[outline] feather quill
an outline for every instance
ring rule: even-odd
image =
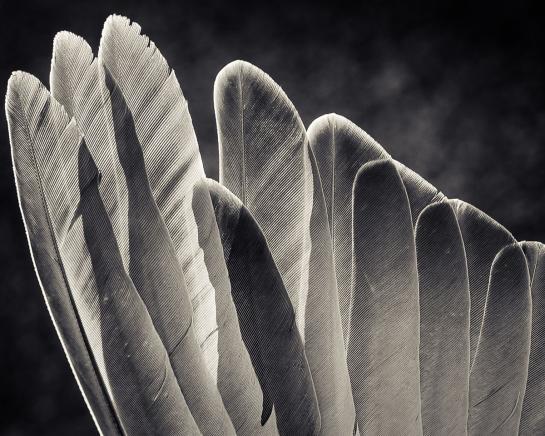
[[[226,66],[216,78],[214,95],[220,146],[220,181],[242,200],[262,228],[297,315],[297,324],[305,342],[305,349],[319,401],[323,434],[348,434],[353,431],[355,414],[343,343],[336,281],[326,207],[317,166],[308,143],[304,126],[295,108],[283,91],[270,77],[253,65],[239,61]]]
[[[302,340],[295,323],[295,314],[281,277],[268,248],[266,240],[258,224],[241,201],[224,187],[210,180],[208,184],[223,245],[224,255],[231,281],[233,298],[239,318],[242,337],[249,352],[264,393],[262,422],[265,423],[272,413],[276,413],[276,424],[281,435],[303,434],[314,435],[320,432],[320,415],[312,378],[306,358]]]
[[[51,82],[64,84],[52,88],[63,90],[58,95],[66,100],[66,106],[74,110],[73,114],[81,125],[87,142],[93,145],[93,152],[101,164],[99,168],[102,174],[112,175],[106,180],[102,179],[103,192],[113,193],[111,214],[127,220],[128,236],[127,256],[129,274],[148,310],[159,335],[166,349],[176,377],[195,420],[203,434],[228,434],[234,431],[217,389],[208,371],[195,336],[191,305],[185,284],[185,280],[167,229],[158,209],[150,189],[141,146],[135,132],[134,121],[124,99],[109,74],[102,75],[101,66],[92,57],[91,49],[83,39],[64,32],[55,39]],[[127,201],[115,203],[118,197],[114,196],[121,189]],[[122,181],[121,188],[117,189],[118,180]],[[124,232],[117,238],[124,240]],[[70,90],[69,85],[77,86]]]
[[[354,299],[348,343],[347,354],[359,430],[364,434],[394,434],[417,435],[422,434],[420,406],[419,345],[419,314],[418,277],[412,219],[407,193],[394,163],[390,160],[380,160],[365,164],[357,174],[354,184],[353,231],[354,238],[353,255],[354,263],[353,286]]]
[[[142,149],[144,161],[152,193],[170,235],[178,258],[181,264],[192,303],[194,328],[207,365],[213,379],[217,384],[218,352],[218,336],[214,290],[209,279],[202,250],[198,243],[198,230],[192,210],[192,197],[194,184],[204,177],[204,171],[186,102],[175,75],[153,42],[141,34],[139,25],[119,16],[112,16],[107,19],[103,30],[98,57],[106,72],[123,97],[134,121],[135,132]],[[208,211],[213,214],[211,203]]]
[[[492,265],[488,292],[480,336],[470,377],[468,431],[469,435],[481,435],[485,434],[506,435],[518,434],[522,405],[527,381],[530,344],[531,320],[531,300],[529,284],[529,274],[526,259],[520,245],[515,243],[504,248],[497,254]]]
[[[312,122],[308,129],[308,138],[317,161],[322,182],[328,213],[335,260],[335,265],[338,283],[340,308],[344,335],[346,343],[350,320],[352,269],[352,188],[357,173],[361,166],[373,160],[390,158],[387,152],[369,135],[349,120],[336,114],[331,114],[320,117]],[[444,196],[431,185],[405,166],[394,161],[404,182],[411,207],[412,217],[414,223],[423,208],[432,202],[441,200]]]
[[[417,222],[415,235],[419,281],[420,315],[420,384],[423,433],[427,435],[466,435],[468,405],[469,373],[469,330],[470,302],[468,276],[463,241],[454,212],[446,201],[428,205],[421,213]]]
[[[532,307],[532,316],[531,339],[528,372],[528,379],[522,409],[520,428],[520,434],[526,436],[545,433],[545,360],[544,354],[545,346],[545,246],[538,242],[523,242],[521,244],[527,258],[530,276]]]
[[[470,295],[470,364],[473,365],[474,358],[482,323],[486,297],[488,290],[491,266],[497,253],[506,246],[515,242],[513,236],[502,226],[477,208],[460,200],[449,200],[457,218],[464,242],[468,272]]]
[[[18,193],[32,251],[48,306],[61,334],[61,339],[100,430],[107,434],[118,434],[144,428],[170,431],[174,434],[196,434],[193,420],[172,373],[166,352],[152,326],[147,313],[124,270],[105,214],[98,190],[100,178],[76,125],[36,78],[24,73],[15,73],[8,84],[7,109]],[[103,246],[100,242],[87,243],[96,239],[97,231],[104,232]],[[125,315],[120,314],[125,307]]]

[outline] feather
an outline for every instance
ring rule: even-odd
[[[529,268],[531,289],[532,309],[531,341],[528,371],[528,379],[522,409],[520,428],[520,434],[525,436],[541,434],[545,434],[545,357],[543,353],[545,349],[545,246],[538,242],[522,242],[522,246],[527,258]]]
[[[261,421],[264,399],[264,395],[254,370],[250,356],[242,339],[238,318],[232,295],[229,275],[223,253],[221,238],[215,217],[208,214],[208,204],[211,200],[207,180],[202,180],[195,185],[193,197],[193,209],[199,232],[199,244],[203,250],[211,282],[215,290],[218,324],[219,328],[218,345],[219,356],[218,379],[218,387],[230,417],[233,422],[237,435],[271,435],[278,434],[275,420],[268,420],[264,426]]]
[[[522,406],[527,380],[531,325],[531,303],[528,268],[524,254],[519,244],[511,244],[500,251],[493,261],[480,336],[470,377],[468,431],[469,435],[481,435],[485,434],[508,435],[518,434]]]
[[[215,80],[214,97],[220,152],[220,182],[241,199],[263,230],[297,316],[297,324],[304,338],[304,313],[308,291],[308,268],[310,252],[310,218],[312,207],[312,178],[305,129],[293,106],[279,86],[261,70],[247,62],[235,61],[222,69]]]
[[[390,160],[380,160],[365,164],[357,174],[354,184],[353,228],[354,244],[353,302],[347,354],[359,430],[363,434],[394,434],[417,435],[422,433],[420,406],[419,358],[419,308],[417,264],[412,221],[407,193],[394,163]]]
[[[417,221],[415,237],[419,280],[420,314],[420,384],[423,433],[427,435],[459,435],[466,434],[468,404],[469,374],[469,330],[470,302],[468,276],[463,241],[453,210],[446,201],[429,205],[421,213]]]
[[[204,177],[204,171],[186,102],[175,75],[153,42],[140,33],[140,26],[121,16],[111,16],[105,22],[98,57],[106,72],[123,97],[134,121],[134,129],[142,148],[146,170],[153,195],[172,240],[174,248],[183,270],[193,309],[194,326],[197,338],[213,380],[217,383],[218,353],[218,336],[214,290],[208,276],[203,254],[198,242],[198,230],[192,210],[192,196],[194,184]],[[211,203],[208,210],[213,214]]]
[[[105,368],[116,410],[121,418],[125,434],[170,434],[175,435],[200,434],[183,396],[169,361],[169,351],[165,348],[148,312],[133,283],[125,271],[113,231],[98,189],[99,172],[86,146],[83,142],[79,151],[79,185],[81,193],[81,218],[85,240],[88,247],[98,292],[103,350],[106,356]],[[138,285],[154,285],[153,279],[146,283]]]
[[[283,91],[270,77],[253,65],[240,61],[227,65],[216,78],[214,94],[220,145],[220,181],[242,200],[262,228],[297,315],[297,324],[305,342],[305,349],[313,378],[320,407],[323,434],[351,434],[354,425],[355,414],[343,342],[336,282],[326,208],[316,162],[309,147],[304,126],[295,109]]]
[[[268,248],[266,240],[258,224],[241,201],[224,187],[213,181],[208,181],[209,188],[223,245],[224,254],[231,282],[233,298],[239,319],[242,336],[250,355],[264,393],[264,400],[262,422],[267,422],[274,404],[278,429],[281,435],[304,434],[318,434],[320,430],[320,414],[312,380],[302,341],[295,323],[295,314],[281,277]]]
[[[150,189],[141,145],[136,135],[134,121],[123,97],[108,73],[101,77],[100,67],[95,60],[88,62],[92,55],[90,47],[79,37],[65,33],[57,36],[54,48],[54,59],[51,77],[51,83],[63,83],[61,97],[69,99],[67,106],[73,108],[75,117],[81,123],[86,140],[94,145],[94,150],[101,163],[100,172],[112,175],[106,182],[105,192],[116,193],[116,167],[120,166],[122,174],[118,179],[126,179],[122,186],[127,195],[126,209],[122,209],[120,204],[111,212],[118,216],[128,216],[128,268],[130,277],[146,306],[157,331],[167,351],[172,367],[189,408],[200,430],[205,434],[234,434],[234,430],[223,404],[220,395],[206,366],[197,341],[192,320],[192,309],[182,272],[167,229],[158,209]],[[111,91],[108,99],[101,98],[106,92]],[[68,89],[68,84],[76,85],[76,89]],[[82,66],[73,68],[82,63],[87,66],[87,70]]]
[[[502,226],[477,208],[462,201],[455,199],[450,201],[457,218],[464,242],[468,271],[470,295],[470,364],[473,365],[474,357],[482,322],[492,263],[497,253],[506,246],[515,242],[513,236]]]
[[[76,125],[36,78],[25,73],[15,73],[9,81],[6,105],[19,199],[36,268],[47,303],[74,372],[99,428],[104,434],[120,434],[138,429],[164,429],[177,435],[185,431],[196,434],[193,420],[172,373],[166,352],[152,326],[147,313],[123,269],[103,211],[97,185],[100,179]],[[98,231],[104,232],[104,245],[97,241],[91,247],[87,244]],[[142,359],[140,366],[132,364]],[[125,307],[125,315],[120,314]]]
[[[362,165],[373,160],[390,158],[387,152],[372,138],[365,132],[346,118],[335,114],[329,114],[321,117],[312,122],[308,129],[308,138],[317,161],[326,201],[332,238],[339,292],[339,300],[344,336],[346,342],[350,318],[352,271],[352,224],[351,220],[352,190],[356,174]],[[399,163],[394,161],[403,180],[409,199],[413,220],[415,222],[421,210],[432,202],[441,200],[444,196],[414,172]]]

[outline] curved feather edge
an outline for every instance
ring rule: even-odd
[[[447,202],[439,202],[427,206],[418,217],[415,240],[416,245],[419,282],[420,320],[420,384],[423,433],[427,435],[464,435],[467,430],[469,375],[469,336],[470,302],[467,267],[462,236],[453,210]]]
[[[353,191],[353,236],[353,292],[354,298],[348,342],[347,357],[359,429],[364,434],[395,434],[418,435],[422,434],[419,363],[419,310],[418,277],[412,219],[406,190],[394,163],[390,160],[376,160],[363,165],[356,175]]]
[[[531,327],[531,302],[528,267],[524,253],[519,244],[515,243],[503,248],[496,256],[492,265],[481,332],[470,377],[468,431],[469,435],[496,434],[509,435],[518,434],[522,405],[527,383]]]
[[[318,117],[308,128],[309,142],[317,161],[322,183],[327,207],[332,238],[339,292],[339,301],[344,335],[346,343],[349,326],[352,300],[351,290],[352,276],[352,221],[352,189],[357,172],[365,163],[379,159],[389,159],[390,155],[368,134],[348,119],[336,114],[331,114]],[[443,194],[415,173],[397,161],[393,160],[405,185],[411,209],[412,218],[414,224],[419,214],[427,205],[444,199]]]
[[[515,242],[514,238],[509,231],[483,212],[469,204],[457,199],[451,199],[450,204],[455,212],[464,242],[468,271],[470,295],[470,363],[472,368],[483,319],[486,298],[488,290],[491,267],[495,257],[503,248]]]
[[[297,325],[304,339],[305,329],[305,310],[308,291],[308,274],[310,250],[310,218],[312,207],[312,177],[304,127],[294,107],[280,87],[265,73],[253,65],[242,61],[236,61],[229,64],[219,72],[214,85],[214,103],[217,123],[220,155],[220,182],[240,198],[262,228],[273,256],[289,295],[297,317]]]
[[[136,135],[142,147],[146,169],[154,198],[165,222],[184,273],[193,308],[195,332],[212,378],[217,384],[218,354],[218,331],[214,290],[210,282],[202,250],[198,242],[198,231],[192,209],[192,196],[195,183],[205,177],[197,142],[186,102],[175,75],[153,42],[141,33],[141,27],[123,16],[109,16],[104,25],[98,58],[125,100],[134,120]],[[209,213],[213,215],[213,207],[208,204]]]
[[[312,377],[305,353],[303,343],[295,323],[295,314],[278,270],[270,253],[264,236],[259,226],[248,210],[236,196],[214,181],[208,179],[208,186],[216,214],[216,218],[221,236],[226,263],[231,281],[233,299],[238,314],[242,336],[263,389],[264,399],[262,422],[267,420],[271,412],[276,414],[276,424],[281,435],[302,434],[319,434],[321,425],[320,414]]]
[[[527,436],[545,433],[545,380],[545,357],[543,353],[545,349],[545,245],[538,242],[522,242],[521,245],[525,253],[529,267],[532,305],[532,316],[531,339],[528,372],[528,379],[522,409],[519,435]]]

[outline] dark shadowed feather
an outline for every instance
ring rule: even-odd
[[[359,429],[362,434],[394,434],[417,435],[422,433],[420,406],[419,352],[419,311],[418,278],[412,219],[406,190],[393,162],[389,159],[366,163],[356,175],[354,186],[353,226],[354,230],[353,261],[353,292],[354,298],[348,344],[348,365],[350,373]]]
[[[302,341],[296,325],[294,311],[278,270],[269,251],[265,238],[258,224],[236,196],[214,181],[209,181],[209,188],[223,245],[224,254],[230,278],[233,297],[239,319],[242,336],[263,389],[264,398],[262,422],[268,421],[274,404],[278,429],[281,435],[304,434],[320,434],[320,414],[315,392]]]
[[[419,216],[416,226],[416,244],[419,281],[420,313],[420,382],[423,434],[428,435],[462,435],[466,433],[468,406],[469,368],[469,328],[470,302],[468,276],[463,241],[454,212],[446,201],[428,205]]]

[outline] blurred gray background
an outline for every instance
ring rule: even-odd
[[[0,83],[6,84],[12,69],[31,71],[47,85],[53,37],[58,30],[69,30],[82,36],[97,50],[103,21],[112,12],[123,14],[140,23],[176,71],[190,107],[207,174],[217,179],[218,157],[212,94],[215,75],[227,63],[238,58],[250,61],[269,73],[289,95],[306,125],[321,114],[335,112],[348,117],[379,141],[394,157],[422,175],[450,197],[457,197],[473,203],[511,230],[517,239],[545,240],[545,111],[544,60],[545,31],[537,2],[398,2],[370,1],[351,6],[336,0],[325,4],[236,2],[232,1],[192,2],[172,1],[135,4],[97,0],[81,4],[60,1],[24,2],[0,2],[2,52],[0,58]],[[2,115],[0,125],[0,258],[2,285],[0,300],[0,405],[0,435],[83,435],[96,433],[47,314],[32,266],[14,189],[6,122]]]

